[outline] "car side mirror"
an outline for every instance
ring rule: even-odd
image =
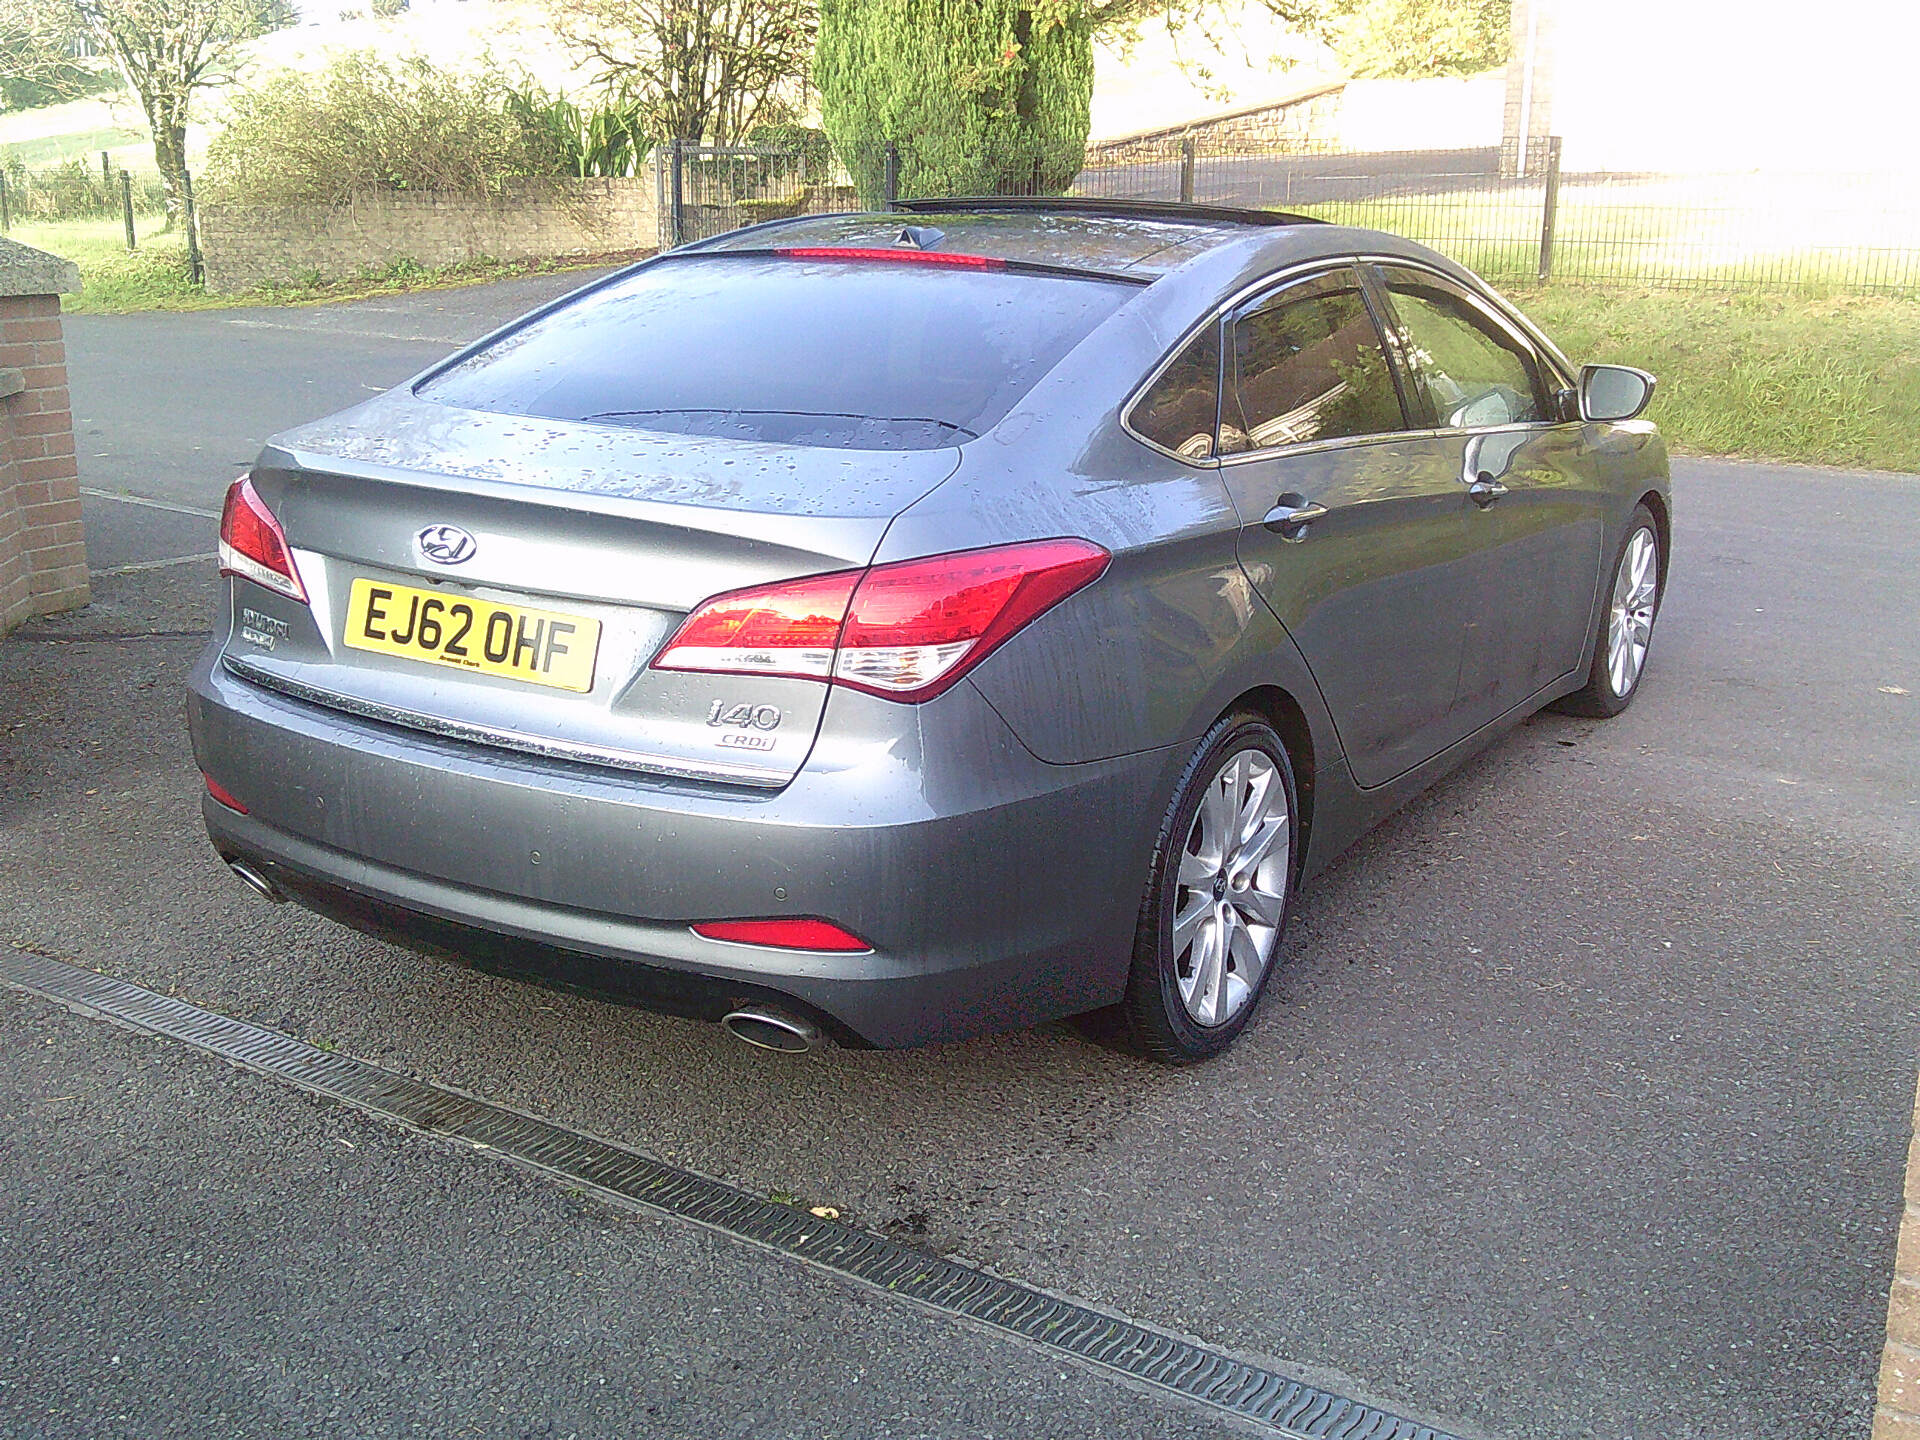
[[[1655,376],[1636,368],[1613,365],[1585,365],[1581,372],[1578,389],[1580,418],[1587,421],[1614,422],[1630,420],[1642,413],[1652,398],[1656,384]]]

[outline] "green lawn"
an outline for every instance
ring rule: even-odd
[[[1334,222],[1383,229],[1428,243],[1506,289],[1577,361],[1606,360],[1639,365],[1661,380],[1651,413],[1678,451],[1920,472],[1920,257],[1913,195],[1873,196],[1836,180],[1817,204],[1781,191],[1782,181],[1736,176],[1713,181],[1561,188],[1551,286],[1537,286],[1541,193],[1537,185],[1456,195],[1414,195],[1301,207]]]
[[[1824,285],[1836,290],[1912,293],[1920,290],[1920,189],[1875,194],[1838,176],[1818,193],[1797,192],[1779,178],[1736,176],[1652,183],[1565,184],[1559,189],[1550,273],[1556,282],[1696,287],[1726,291]],[[1329,222],[1383,230],[1431,245],[1498,284],[1532,281],[1538,273],[1544,190],[1536,183],[1441,194],[1415,194],[1290,206]]]
[[[189,280],[183,234],[166,232],[160,215],[136,216],[137,250],[126,249],[122,220],[16,223],[7,237],[73,260],[80,267],[83,285],[82,293],[66,297],[62,307],[69,313],[125,313],[133,311],[213,308],[228,303],[223,297],[208,296]]]
[[[77,158],[97,163],[99,151],[114,151],[147,141],[146,133],[138,130],[115,126],[87,131],[31,138],[7,143],[4,152],[27,166],[35,168]]]

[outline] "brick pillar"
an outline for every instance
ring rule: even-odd
[[[1905,1201],[1888,1308],[1887,1338],[1883,1357],[1871,1440],[1920,1440],[1920,1133],[1909,1149],[1905,1186]],[[1920,1101],[1916,1104],[1916,1126],[1920,1128]]]
[[[78,270],[69,262],[0,238],[0,634],[25,618],[86,605],[89,594],[59,296],[79,290]]]

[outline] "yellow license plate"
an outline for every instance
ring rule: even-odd
[[[578,692],[591,691],[601,622],[593,619],[358,578],[351,587],[344,639],[350,647]]]

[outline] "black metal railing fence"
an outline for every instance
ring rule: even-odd
[[[1322,147],[1277,151],[1197,142],[1183,155],[1173,148],[1156,160],[1101,166],[1096,151],[1074,186],[1082,194],[1137,195],[1293,211],[1332,222],[1384,230],[1424,242],[1496,281],[1531,284],[1549,280],[1651,287],[1747,289],[1823,288],[1859,293],[1920,293],[1920,174],[1739,172],[1667,174],[1565,171],[1559,141],[1552,136],[1520,166],[1509,149],[1353,153]]]
[[[860,200],[838,164],[811,160],[799,150],[768,146],[706,147],[673,140],[660,147],[658,166],[662,245],[682,244],[750,225],[806,213],[823,213],[860,208]]]
[[[1243,136],[1173,134],[1090,151],[1064,193],[1097,198],[1165,200],[1296,212],[1334,223],[1385,230],[1428,244],[1500,284],[1521,285],[1557,281],[1653,287],[1752,289],[1812,288],[1855,293],[1920,294],[1920,175],[1743,172],[1718,174],[1574,173],[1561,169],[1559,139],[1536,142],[1523,158],[1511,148],[1354,152],[1308,141],[1270,142]],[[663,146],[661,182],[662,243],[680,243],[785,215],[883,207],[904,193],[929,193],[911,141],[897,141],[872,156],[841,157],[809,166],[797,152],[761,147]],[[1034,185],[1002,180],[990,188],[999,195],[1035,194]]]

